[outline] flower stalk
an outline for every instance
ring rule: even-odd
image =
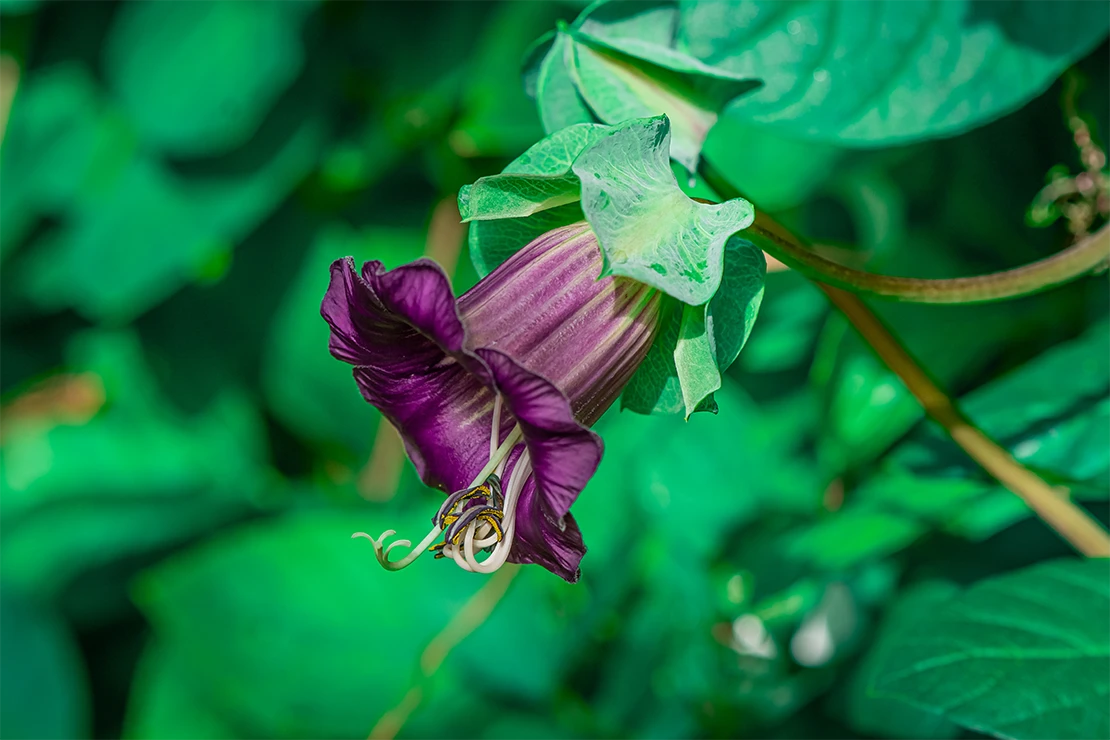
[[[752,241],[777,260],[816,281],[852,292],[903,302],[937,304],[973,304],[1006,300],[1042,292],[1098,271],[1110,264],[1110,225],[1106,225],[1055,255],[1020,267],[987,275],[949,279],[922,279],[881,275],[853,269],[827,259],[819,255],[757,209],[755,223],[745,232]],[[710,187],[723,197],[736,190],[704,160],[698,170]]]
[[[894,335],[857,295],[814,278],[836,308],[841,310],[879,358],[898,376],[919,402],[928,415],[942,427],[954,442],[983,469],[1021,499],[1047,524],[1079,552],[1089,557],[1110,557],[1110,534],[1082,508],[1056,491],[1037,475],[1023,466],[967,418],[952,398],[941,389]],[[768,217],[764,217],[765,228],[776,234],[778,239],[791,245],[792,252],[810,253],[800,239]],[[712,185],[721,197],[736,197],[735,189],[721,179]],[[760,239],[756,244],[761,247],[770,242]]]

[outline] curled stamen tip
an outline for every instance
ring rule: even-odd
[[[375,546],[380,547],[382,542],[388,537],[396,533],[396,530],[385,530],[377,539],[364,532],[357,532],[351,535],[351,538],[365,538],[371,541]]]

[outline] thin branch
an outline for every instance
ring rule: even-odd
[[[1006,451],[970,422],[953,401],[930,377],[882,322],[856,294],[817,281],[819,286],[843,313],[879,357],[902,381],[918,400],[928,415],[941,425],[957,445],[987,472],[1020,498],[1044,521],[1078,551],[1090,557],[1110,557],[1110,535],[1085,510],[1061,495],[1038,476],[1021,465]],[[762,216],[764,229],[754,231],[752,242],[766,250],[766,233],[773,233],[778,241],[789,243],[791,252],[807,252],[808,248],[798,237],[768,217]],[[715,188],[722,197],[741,197],[728,183],[721,181]]]
[[[408,690],[400,702],[381,717],[369,733],[368,740],[392,740],[424,698],[424,684],[440,667],[451,651],[487,620],[507,592],[510,585],[520,571],[520,566],[509,564],[496,571],[487,581],[464,605],[429,643],[423,652],[419,661],[420,675],[419,682]]]
[[[1004,300],[1037,293],[1069,282],[1102,269],[1110,262],[1110,224],[1059,253],[1028,265],[987,275],[949,279],[921,279],[880,275],[854,269],[822,257],[772,220],[758,213],[755,223],[745,233],[759,238],[761,248],[774,258],[814,280],[850,291],[902,302],[941,304],[971,304]],[[704,160],[699,171],[706,183],[720,194],[735,192],[734,188]]]

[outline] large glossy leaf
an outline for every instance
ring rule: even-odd
[[[735,101],[727,114],[773,127],[779,132],[855,145],[878,145],[961,132],[1010,112],[1039,94],[1071,63],[1087,53],[1106,35],[1110,20],[1096,4],[1084,2],[915,2],[785,3],[755,0],[741,3],[697,2],[682,4],[674,46],[713,66],[761,80],[764,87]]]
[[[872,684],[873,694],[900,699],[974,730],[1009,738],[1096,738],[1110,734],[1110,563],[1097,559],[1056,561],[982,581],[924,616],[918,626],[893,639]]]
[[[632,118],[669,115],[675,128],[670,155],[690,173],[695,172],[703,142],[721,110],[733,99],[757,86],[757,82],[723,69],[709,66],[669,45],[677,15],[672,6],[650,0],[617,4],[596,3],[582,13],[572,26],[561,25],[556,33],[537,44],[525,68],[526,88],[536,98],[545,127],[549,132],[568,124],[594,120],[613,125]]]
[[[898,700],[871,696],[867,690],[891,647],[910,636],[924,615],[929,614],[950,599],[959,589],[952,584],[944,581],[930,581],[912,585],[887,609],[874,641],[853,675],[847,688],[846,715],[853,729],[871,736],[912,740],[928,738],[952,738],[960,735],[960,728],[943,717],[923,710]]]
[[[1019,460],[1065,491],[1085,500],[1106,501],[1110,496],[1106,486],[1110,468],[1110,400],[1110,335],[1105,322],[1098,322],[1079,338],[1059,345],[1016,370],[979,389],[961,401],[964,409],[978,426],[1000,442]],[[857,496],[936,521],[957,534],[974,539],[984,538],[1031,514],[1027,506],[1008,490],[986,477],[934,429],[923,429],[893,451],[882,473],[872,478],[858,492]],[[1060,377],[1068,377],[1068,383],[1060,384]]]

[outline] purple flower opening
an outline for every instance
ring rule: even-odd
[[[400,431],[408,453],[424,483],[454,494],[437,514],[432,531],[406,558],[388,562],[389,550],[408,541],[381,546],[389,531],[373,542],[383,566],[403,568],[446,530],[445,542],[432,548],[470,571],[490,572],[506,561],[539,564],[567,580],[576,582],[585,546],[569,509],[600,463],[603,443],[589,427],[611,406],[648,351],[659,327],[661,295],[650,287],[625,278],[601,277],[602,259],[594,232],[583,222],[553,230],[528,244],[457,300],[439,265],[425,258],[388,271],[377,261],[366,262],[359,275],[351,258],[335,261],[321,313],[332,329],[330,347],[333,356],[354,366],[354,377],[364,397]],[[482,549],[492,554],[483,562],[474,557]]]

